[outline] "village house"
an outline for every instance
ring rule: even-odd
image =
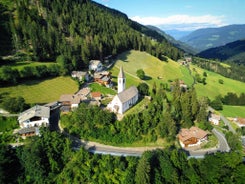
[[[192,63],[192,57],[190,56],[185,56],[184,58],[186,62],[190,63],[191,61]]]
[[[37,127],[44,126],[49,126],[50,108],[48,107],[37,105],[21,113],[18,117],[18,121],[20,125],[21,128]]]
[[[209,119],[209,123],[210,122],[215,125],[219,125],[220,119],[221,119],[220,115],[219,115],[212,113],[209,115],[208,121]]]
[[[201,144],[202,142],[207,141],[207,137],[208,133],[205,131],[197,127],[192,126],[194,127],[189,128],[191,129],[183,128],[181,129],[178,135],[179,141],[181,146],[184,148],[195,146],[197,146]]]
[[[98,101],[102,99],[102,94],[99,92],[91,92],[91,98]]]
[[[240,127],[245,127],[245,118],[234,118],[234,122]]]
[[[68,94],[64,94],[63,96],[62,94],[59,100],[59,101],[61,104],[62,105],[61,110],[63,112],[69,112],[70,110],[78,107],[81,101],[81,99],[79,95]]]
[[[186,90],[188,89],[188,87],[183,80],[178,80],[179,86],[181,89]],[[172,92],[174,88],[175,85],[176,87],[176,81],[173,82],[171,82],[171,85],[170,83],[171,86],[170,88]]]
[[[84,78],[85,81],[89,81],[90,79],[89,73],[85,71],[72,71],[71,76],[73,77],[71,78],[76,78],[80,81],[82,81]]]
[[[23,137],[22,138],[34,136],[40,135],[39,131],[39,127],[29,127],[27,128],[23,128],[20,130],[18,132],[19,135]]]
[[[90,92],[90,88],[88,87],[84,87],[78,91],[75,95],[80,97],[81,101],[86,100],[87,100],[88,95],[89,97]]]
[[[108,105],[107,108],[108,109],[113,112],[117,113],[122,114],[127,110],[137,103],[138,99],[138,89],[134,86],[129,87],[131,88],[125,89],[126,83],[126,78],[123,71],[123,69],[121,66],[120,71],[118,77],[118,93]]]
[[[92,70],[96,72],[99,72],[103,70],[103,66],[101,61],[99,60],[91,60],[89,64],[89,70]]]
[[[112,86],[111,77],[111,73],[109,72],[105,71],[103,72],[98,72],[94,73],[94,81],[99,83],[99,84],[103,85],[107,87],[111,87]]]

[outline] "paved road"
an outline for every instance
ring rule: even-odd
[[[228,126],[229,130],[230,131],[234,133],[235,135],[236,133],[236,132],[233,128],[228,120],[222,115],[220,115],[221,119],[225,124],[226,125]],[[208,109],[209,111],[214,112],[215,110],[213,108],[209,106]]]
[[[194,151],[189,151],[190,157],[201,158],[205,157],[204,156],[204,155],[214,153],[218,151],[225,152],[229,152],[230,150],[230,148],[227,142],[224,134],[220,132],[216,129],[214,128],[212,131],[215,136],[217,137],[218,141],[218,147],[211,148],[207,149],[198,150]]]
[[[82,140],[65,132],[57,121],[58,118],[59,120],[59,112],[55,112],[54,114],[56,118],[53,119],[55,119],[54,124],[55,124],[53,128],[59,130],[70,138],[73,142],[73,148],[76,149],[80,149],[81,145],[83,147],[91,153],[106,154],[121,156],[141,156],[145,151],[149,150],[162,149],[162,147],[119,147],[101,144],[96,142]],[[224,135],[214,128],[212,131],[214,134],[218,139],[219,143],[217,148],[212,148],[203,150],[193,151],[189,151],[189,153],[190,157],[201,158],[203,158],[205,154],[208,154],[213,153],[218,151],[227,152],[230,150],[229,145],[228,145]]]
[[[82,146],[91,153],[106,154],[121,156],[141,156],[145,151],[149,150],[162,149],[161,147],[118,147],[106,145],[95,142],[80,140],[79,138],[66,134],[68,133],[62,132],[65,134],[69,136],[73,142],[74,149],[78,149]],[[202,158],[207,154],[214,153],[218,151],[225,152],[229,152],[230,148],[226,141],[225,137],[222,133],[215,129],[211,130],[218,139],[218,147],[193,151],[187,151],[189,155],[189,157]]]
[[[229,152],[230,150],[230,148],[228,144],[224,134],[220,132],[216,129],[214,128],[212,131],[214,134],[218,139],[219,143],[218,150],[222,152]]]
[[[228,120],[222,115],[221,116],[220,115],[221,119],[225,124],[226,125],[228,126],[229,130],[230,131],[235,134],[236,134],[236,132],[233,128]]]

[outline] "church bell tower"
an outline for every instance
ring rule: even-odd
[[[118,93],[119,93],[125,90],[126,79],[124,74],[123,69],[124,68],[120,67],[120,71],[118,75]]]

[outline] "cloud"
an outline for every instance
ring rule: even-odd
[[[171,27],[171,26],[175,28],[177,26],[177,30],[178,29],[181,29],[190,30],[208,27],[219,27],[225,25],[224,20],[224,16],[203,15],[201,16],[194,16],[179,14],[181,15],[175,15],[167,17],[138,17],[140,16],[131,17],[131,19],[145,25],[151,25],[161,27],[168,26],[166,27]],[[182,25],[182,26],[178,26],[176,25]],[[184,24],[185,26],[184,28],[183,26]]]

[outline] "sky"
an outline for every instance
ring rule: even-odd
[[[124,13],[131,19],[140,23],[144,25],[152,25],[160,28],[163,30],[172,30],[191,31],[202,28],[213,27],[219,27],[232,24],[245,24],[245,0],[93,0],[96,2],[104,5],[110,8],[116,9]]]

